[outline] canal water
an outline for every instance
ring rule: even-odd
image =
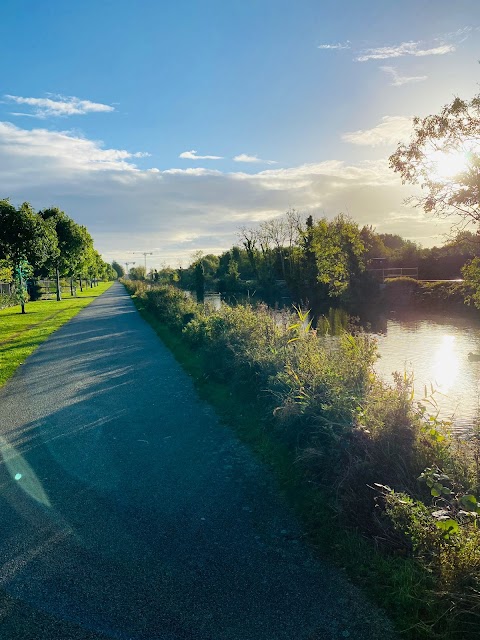
[[[480,354],[480,322],[473,319],[442,316],[431,316],[419,318],[391,318],[386,321],[384,332],[375,334],[378,345],[379,358],[375,366],[376,371],[385,381],[393,381],[392,373],[395,371],[412,375],[416,400],[423,401],[426,392],[428,397],[434,389],[433,400],[436,406],[425,402],[429,413],[435,414],[438,410],[439,417],[452,420],[455,430],[459,432],[469,430],[479,413],[480,393],[480,362],[469,359],[469,353]]]
[[[446,420],[452,420],[454,429],[459,432],[470,431],[472,425],[480,413],[480,361],[473,361],[468,357],[469,353],[480,354],[480,319],[434,315],[424,316],[404,315],[376,318],[375,325],[370,331],[377,341],[379,358],[375,366],[376,373],[385,381],[393,384],[393,372],[413,376],[415,400],[425,404],[429,413]],[[338,328],[346,327],[347,317],[344,311],[336,309],[328,313],[328,323],[334,334]],[[220,294],[206,294],[205,302],[218,309],[222,303]],[[426,393],[429,402],[423,402]]]

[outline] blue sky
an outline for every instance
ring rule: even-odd
[[[185,261],[194,249],[218,252],[234,243],[238,226],[251,225],[291,208],[330,217],[342,211],[382,231],[399,233],[427,245],[440,242],[449,227],[405,206],[402,201],[411,193],[386,166],[386,158],[409,130],[409,117],[436,112],[456,94],[469,99],[478,91],[480,6],[477,1],[303,1],[265,0],[235,1],[58,1],[3,0],[0,7],[3,53],[0,63],[0,194],[18,202],[28,200],[38,208],[54,203],[89,228],[106,259],[128,260],[128,251],[155,249],[154,263]]]

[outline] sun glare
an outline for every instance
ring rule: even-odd
[[[459,357],[456,348],[456,343],[455,336],[449,335],[444,335],[435,355],[433,363],[432,376],[438,391],[445,394],[449,392],[457,377],[459,370]]]
[[[464,151],[452,151],[448,152],[438,151],[434,151],[428,155],[429,169],[432,177],[443,180],[452,178],[465,171],[468,166],[468,154]]]

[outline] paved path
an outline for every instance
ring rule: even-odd
[[[116,284],[44,343],[0,392],[1,421],[0,430],[0,586],[6,594],[0,602],[0,636],[10,640],[57,639],[87,640],[99,638],[166,640],[331,640],[349,637],[356,640],[392,639],[387,622],[337,571],[314,560],[302,541],[298,525],[282,500],[269,473],[199,399],[189,378],[137,312],[121,285]]]

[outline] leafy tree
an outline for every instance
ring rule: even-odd
[[[12,267],[7,260],[0,260],[0,282],[5,282],[10,283],[13,279],[13,271]]]
[[[205,269],[204,264],[202,260],[201,260],[196,263],[194,270],[195,278],[195,289],[197,296],[198,302],[203,301],[205,292]]]
[[[387,248],[379,234],[376,233],[372,226],[364,226],[360,231],[360,236],[365,248],[365,259],[366,263],[376,258],[386,258],[391,254],[391,250]]]
[[[202,257],[201,260],[204,269],[205,283],[206,286],[211,286],[216,275],[217,271],[219,267],[219,257],[213,254],[207,254]]]
[[[115,278],[120,278],[124,276],[125,275],[125,271],[121,265],[116,261],[113,261],[111,265],[116,274]]]
[[[156,273],[157,277],[155,280],[155,272],[152,272],[152,276],[155,281],[160,283],[167,284],[175,284],[179,282],[180,277],[178,271],[168,266],[164,266]]]
[[[404,245],[405,241],[400,235],[396,234],[384,233],[379,233],[378,237],[386,248],[388,250],[391,252],[401,249]]]
[[[103,278],[103,273],[104,263],[99,253],[95,249],[91,254],[88,266],[88,271],[87,271],[90,281],[90,286],[92,287],[97,283],[98,279]]]
[[[240,275],[237,261],[233,259],[229,263],[226,280],[227,288],[231,291],[235,291],[238,287],[239,279]]]
[[[40,268],[50,260],[55,259],[59,254],[57,239],[54,226],[50,222],[45,220],[33,210],[30,204],[24,203],[17,209],[7,200],[0,200],[0,228],[2,232],[0,238],[0,259],[6,260],[18,277],[18,284],[22,313],[25,313],[25,298],[22,294],[24,287],[24,277],[26,273],[26,263],[34,268]]]
[[[445,253],[465,256],[470,257],[477,255],[480,255],[480,237],[478,233],[473,233],[468,230],[463,230],[458,232],[455,236],[444,245],[444,249]]]
[[[145,266],[139,266],[137,267],[131,267],[129,271],[129,277],[133,280],[145,280],[146,276]]]
[[[422,206],[425,212],[444,217],[456,214],[463,220],[478,223],[480,219],[480,94],[467,102],[457,97],[449,104],[444,107],[438,115],[431,115],[425,118],[414,118],[412,139],[409,144],[400,144],[395,152],[390,158],[390,166],[401,175],[403,183],[419,184],[423,191],[422,195],[410,199],[418,206]]]
[[[361,238],[359,229],[357,224],[343,215],[339,215],[330,222],[325,219],[319,220],[313,228],[313,249],[315,253],[318,272],[317,280],[326,285],[330,296],[336,297],[347,293],[356,280],[365,269],[363,258],[365,247]]]
[[[469,304],[473,304],[478,309],[480,309],[480,257],[476,257],[469,262],[462,268],[462,272],[466,294],[465,301]]]
[[[40,214],[45,221],[50,221],[54,227],[57,236],[58,248],[58,254],[50,260],[50,268],[55,271],[57,284],[57,301],[61,301],[60,276],[64,276],[73,278],[78,272],[86,258],[89,248],[93,246],[93,241],[86,228],[79,225],[72,220],[69,216],[59,209],[55,207],[41,211]]]

